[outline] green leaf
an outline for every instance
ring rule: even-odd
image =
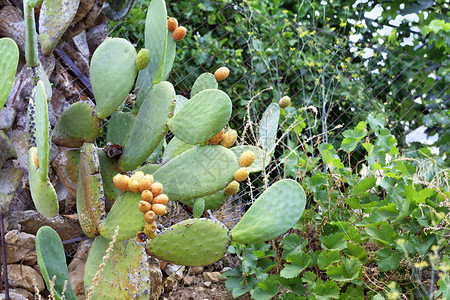
[[[317,277],[316,276],[313,272],[309,271],[311,272],[306,272],[303,274],[302,281],[308,284],[308,286],[312,285],[314,284]]]
[[[341,263],[336,266],[329,266],[326,272],[330,279],[341,282],[352,282],[356,284],[361,282],[362,263],[355,259],[344,259]]]
[[[300,253],[296,253],[292,254],[287,257],[287,262],[293,262],[290,264],[284,264],[285,268],[280,272],[280,276],[284,277],[285,278],[293,278],[298,276],[303,270],[307,268],[311,260],[311,257],[307,254],[302,252]]]
[[[377,263],[381,272],[385,272],[390,270],[394,270],[398,268],[399,264],[400,261],[402,257],[401,256],[398,252],[393,252],[393,250],[389,248],[385,248],[378,250],[377,255],[378,259]]]
[[[263,300],[268,299],[266,300],[272,299],[272,297],[276,295],[279,291],[280,290],[278,285],[274,278],[269,278],[268,280],[261,282],[258,283],[258,286],[251,294],[254,299],[259,299]]]
[[[326,281],[325,284],[322,280],[318,280],[315,286],[311,289],[311,293],[316,296],[316,299],[321,300],[325,300],[333,298],[337,299],[339,296],[340,289],[335,281]]]
[[[334,263],[339,262],[341,259],[339,250],[330,250],[332,251],[323,250],[319,255],[317,261],[319,268],[319,269],[324,270],[329,266]]]
[[[322,157],[322,161],[326,164],[331,164],[335,167],[339,169],[340,168],[344,168],[344,166],[336,152],[332,144],[324,143],[319,145],[319,151]]]
[[[394,230],[389,223],[387,223],[383,222],[380,229],[374,227],[370,227],[366,228],[366,230],[367,234],[378,241],[382,242],[382,243],[387,245],[392,244],[395,242],[397,235]]]
[[[368,256],[366,251],[365,248],[358,244],[350,243],[352,242],[347,242],[347,254],[357,259],[363,263],[364,263],[368,260]]]
[[[277,280],[283,287],[287,288],[292,291],[295,295],[304,295],[305,293],[305,287],[303,284],[302,279],[297,277],[295,278],[289,278],[289,279],[278,276]]]
[[[360,286],[351,285],[347,286],[345,293],[342,293],[339,298],[339,300],[361,300],[366,299],[363,297],[365,297],[363,288]]]
[[[283,250],[282,258],[285,259],[291,254],[293,253],[300,252],[307,240],[303,240],[303,237],[299,236],[295,234],[290,234],[289,236],[285,237],[283,241],[282,241],[284,252]]]
[[[307,177],[304,182],[309,188],[312,193],[314,193],[319,190],[320,187],[323,186],[328,186],[328,181],[325,174],[321,172],[319,172],[309,177]]]
[[[385,119],[383,115],[381,114],[376,114],[374,117],[373,113],[370,113],[367,119],[369,125],[373,131],[375,131],[377,130],[385,127]]]
[[[368,190],[372,188],[376,185],[376,181],[377,179],[373,176],[369,177],[367,177],[358,182],[354,187],[352,191],[352,194],[359,195]]]
[[[346,242],[344,239],[345,234],[343,233],[335,233],[337,234],[332,234],[327,236],[323,236],[322,239],[322,247],[325,249],[332,250],[336,249],[337,250],[342,250],[346,248],[347,247]]]

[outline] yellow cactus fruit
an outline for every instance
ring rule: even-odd
[[[161,204],[152,204],[152,211],[156,213],[154,214],[161,216],[165,214],[166,214],[167,208],[165,205]]]
[[[147,234],[146,234],[148,239],[152,239],[156,238],[157,234],[157,232],[151,232],[151,231]]]
[[[136,238],[139,243],[144,243],[146,242],[148,237],[147,236],[144,231],[140,231],[136,234]]]
[[[169,199],[167,195],[165,194],[161,194],[157,196],[153,199],[152,204],[161,204],[165,205],[168,201]]]
[[[222,138],[224,134],[224,129],[222,129],[218,134],[214,136],[208,141],[210,145],[211,144],[214,145],[218,145],[222,139]]]
[[[229,75],[230,71],[227,67],[221,67],[217,69],[214,74],[215,77],[218,82],[225,80]]]
[[[116,174],[113,178],[113,182],[116,188],[121,191],[128,191],[128,184],[130,179],[128,176],[120,174]]]
[[[144,214],[144,218],[147,223],[151,223],[155,221],[156,217],[156,213],[152,210],[149,211],[148,211]]]
[[[234,179],[237,181],[242,181],[248,178],[249,172],[247,168],[240,168],[235,172],[234,177]]]
[[[144,232],[156,232],[157,230],[157,224],[154,220],[152,223],[145,223]]]
[[[138,180],[142,178],[143,176],[144,178],[144,173],[142,171],[138,171],[134,173],[131,177],[132,180]]]
[[[39,160],[37,152],[36,151],[33,157],[33,160],[36,167],[39,168]]]
[[[154,197],[155,197],[161,194],[163,190],[163,186],[162,184],[158,182],[154,182],[151,186],[150,190],[152,193]]]
[[[141,194],[141,198],[144,202],[145,201],[149,203],[152,203],[153,199],[153,195],[151,191],[149,190],[144,190]]]
[[[151,204],[149,202],[145,201],[140,201],[138,205],[138,209],[142,212],[145,213],[151,210]]]
[[[135,179],[130,179],[128,183],[128,188],[131,192],[135,193],[139,193],[140,192],[139,189],[139,181]]]
[[[171,16],[168,20],[168,31],[173,32],[175,31],[178,26],[178,22],[176,18],[172,17]]]
[[[227,185],[224,192],[225,195],[228,196],[232,195],[238,192],[239,188],[239,183],[237,181],[233,181]]]
[[[153,184],[154,180],[152,175],[146,174],[146,175],[138,180],[139,182],[139,188],[140,192],[143,192],[145,190],[150,190],[151,185]]]
[[[241,167],[248,167],[254,162],[255,158],[255,154],[253,151],[249,150],[248,150],[244,152],[243,152],[239,158],[239,163]]]
[[[227,148],[231,148],[234,144],[237,138],[237,131],[232,129],[230,129],[224,134],[220,143],[220,145],[221,145]]]
[[[176,28],[173,33],[173,40],[176,41],[180,41],[185,37],[187,29],[183,26],[180,26]]]
[[[291,101],[290,97],[286,96],[282,97],[279,101],[279,103],[278,103],[281,108],[285,108],[291,105]]]

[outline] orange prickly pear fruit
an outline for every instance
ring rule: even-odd
[[[151,210],[151,204],[149,202],[145,201],[140,201],[138,205],[139,210],[144,213],[145,213]]]
[[[36,167],[39,168],[39,160],[37,152],[34,154],[33,160]]]
[[[224,192],[225,195],[228,196],[235,194],[239,189],[239,183],[237,181],[233,181],[227,185]]]
[[[239,158],[239,163],[241,167],[248,167],[254,162],[255,158],[255,154],[253,151],[249,150],[248,150],[244,152],[243,152]]]
[[[147,223],[151,223],[155,221],[156,217],[156,213],[152,210],[149,211],[148,211],[144,214],[144,218]]]
[[[136,238],[139,243],[144,243],[146,242],[148,237],[147,236],[144,231],[140,231],[136,234]]]
[[[142,178],[143,176],[144,178],[144,173],[142,171],[138,171],[134,173],[131,177],[132,180],[138,180]]]
[[[218,145],[222,139],[222,138],[224,134],[224,129],[222,129],[218,134],[214,136],[208,141],[210,145],[211,144],[214,145]]]
[[[139,181],[135,179],[130,179],[128,183],[128,188],[131,192],[135,193],[139,193],[140,192],[139,189]]]
[[[248,178],[249,172],[247,168],[240,168],[235,172],[234,177],[234,179],[237,181],[242,181]]]
[[[157,230],[157,224],[154,220],[152,223],[145,223],[144,231],[145,233],[150,232],[156,232]]]
[[[165,205],[168,201],[169,199],[167,195],[165,194],[161,194],[157,196],[153,199],[152,204],[161,204]]]
[[[229,75],[230,71],[227,67],[221,67],[217,69],[214,74],[215,77],[218,82],[225,80]]]
[[[237,138],[237,131],[232,129],[230,129],[224,134],[220,143],[220,145],[225,146],[223,147],[230,148],[234,144]]]
[[[113,182],[116,188],[120,190],[121,191],[127,191],[129,190],[128,185],[130,179],[128,176],[120,174],[116,174],[113,178]]]
[[[138,180],[139,182],[139,188],[140,192],[143,192],[145,190],[150,190],[151,185],[153,184],[154,180],[152,175],[146,174],[146,175]]]
[[[279,101],[279,103],[278,103],[281,108],[285,108],[291,105],[291,101],[290,97],[286,96],[282,97]]]
[[[165,205],[161,204],[152,204],[152,211],[155,212],[156,215],[162,216],[162,215],[166,214],[167,210],[167,207]]]
[[[168,20],[168,31],[173,32],[175,31],[178,26],[178,22],[176,18],[172,17],[171,16]]]
[[[151,185],[150,190],[152,193],[154,197],[155,197],[161,194],[163,190],[163,186],[162,184],[158,182],[155,182]]]
[[[173,38],[175,41],[179,41],[183,39],[185,37],[187,29],[183,26],[180,26],[176,28],[173,33]]]
[[[141,194],[141,198],[142,200],[147,202],[150,203],[153,201],[153,195],[151,191],[149,190],[144,190]]]

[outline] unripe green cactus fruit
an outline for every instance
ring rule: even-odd
[[[238,243],[247,244],[252,244],[259,243],[271,240],[293,227],[302,215],[306,204],[306,197],[302,187],[295,180],[285,179],[274,184],[261,194],[244,215],[237,225],[231,230],[232,240]]]
[[[142,70],[145,68],[146,68],[150,61],[150,52],[148,49],[142,48],[138,53],[136,57],[136,66],[138,70]]]
[[[134,240],[115,242],[108,255],[99,279],[93,291],[92,300],[101,299],[149,299],[151,283],[150,282],[150,269],[148,256],[145,252],[142,246],[137,245]],[[103,261],[107,250],[111,241],[100,236],[95,239],[89,252],[84,274],[85,292],[87,296],[92,285],[95,275],[99,270],[99,266]]]
[[[125,39],[119,38],[111,38],[104,41],[95,51],[92,57],[90,71],[92,87],[97,105],[97,116],[101,119],[108,117],[116,110],[125,99],[133,86],[137,73],[135,62],[136,56],[136,51],[133,45]]]
[[[19,50],[16,44],[12,39],[8,38],[0,38],[0,53],[3,55],[0,55],[0,111],[4,105],[6,101],[14,81],[16,71],[19,59]]]
[[[172,226],[159,235],[154,239],[148,241],[146,250],[148,254],[166,261],[181,265],[190,266],[198,266],[211,264],[223,257],[228,247],[230,239],[228,229],[221,223],[205,219],[190,219]]]
[[[168,121],[167,125],[177,138],[188,144],[199,144],[205,142],[222,130],[228,122],[231,116],[232,105],[230,99],[227,94],[219,90],[211,89],[204,90],[197,94],[185,104],[177,114]]]
[[[291,105],[291,101],[290,97],[286,96],[285,96],[280,99],[278,105],[279,103],[280,108],[285,108]]]
[[[51,288],[51,282],[54,277],[53,287],[53,293],[56,299],[62,299],[64,294],[64,299],[73,300],[77,299],[71,286],[66,260],[65,252],[59,235],[50,226],[43,226],[37,231],[35,243],[36,247],[37,261],[43,278],[49,291]]]
[[[202,216],[203,212],[205,209],[205,199],[203,198],[199,198],[195,199],[193,207],[193,218],[199,218]]]

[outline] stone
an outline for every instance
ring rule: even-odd
[[[23,172],[19,169],[13,168],[5,168],[0,171],[0,212],[5,214],[9,212],[10,204],[13,199],[17,189],[21,181],[23,176]]]
[[[205,281],[203,284],[207,287],[209,287],[211,284],[211,282],[209,281]]]
[[[14,129],[16,130],[12,130],[10,138],[11,138],[11,142],[17,154],[17,159],[13,160],[14,167],[23,170],[24,174],[28,174],[28,134],[26,130]]]
[[[18,290],[29,292],[23,289],[14,289],[10,288],[9,291],[9,299],[12,300],[29,300],[33,299],[33,297],[31,298],[26,297],[23,293]],[[0,300],[2,300],[6,299],[5,294],[3,291],[1,294],[0,292]],[[32,295],[31,292],[30,294]]]
[[[150,274],[151,288],[151,294],[159,295],[161,291],[159,290],[161,287],[163,279],[163,275],[158,262],[150,262],[149,265]],[[155,296],[155,299],[158,299],[160,297]]]
[[[198,275],[202,273],[203,272],[203,268],[205,267],[202,266],[193,266],[195,267],[190,267],[189,272],[189,274]]]
[[[202,275],[204,280],[207,281],[215,282],[216,283],[220,281],[221,279],[221,274],[218,272],[203,272]]]
[[[15,109],[10,107],[4,106],[0,111],[0,128],[1,130],[5,130],[11,128],[15,119],[16,115],[16,113]]]
[[[41,292],[45,287],[44,282],[42,278],[38,273],[38,272],[31,267],[26,265],[15,264],[7,265],[8,279],[10,286],[14,287],[23,288],[31,292],[35,292],[35,286]]]
[[[225,267],[219,272],[223,274],[224,273],[229,270],[231,270],[231,268],[229,267]]]
[[[70,283],[75,294],[78,300],[82,300],[86,299],[85,293],[84,280],[84,273],[86,261],[92,244],[92,240],[86,240],[81,242],[79,247],[72,260],[68,267]]]
[[[183,283],[186,285],[190,285],[193,284],[195,277],[193,276],[185,276],[183,279]]]
[[[2,168],[6,161],[11,159],[15,159],[18,157],[13,145],[13,144],[10,140],[6,135],[3,130],[0,130],[0,169]]]
[[[185,268],[185,266],[176,265],[172,264],[167,264],[167,265],[164,270],[165,273],[169,276],[173,277],[176,272],[176,276],[181,277]]]
[[[30,292],[25,289],[21,288],[16,288],[18,289],[14,289],[17,293],[29,300],[33,300],[34,298],[34,297],[33,293]]]
[[[19,230],[13,230],[6,233],[5,237],[6,245],[6,254],[7,264],[20,263],[22,262],[27,265],[34,265],[37,261],[37,256],[35,250],[35,236],[33,235],[17,231]],[[3,264],[3,259],[0,258],[0,260]]]

